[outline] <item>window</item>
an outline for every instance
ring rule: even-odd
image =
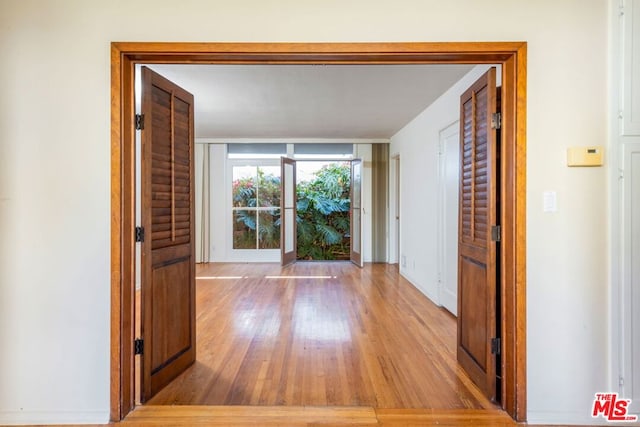
[[[232,193],[233,249],[280,249],[280,166],[260,165],[255,163],[248,165],[232,165]]]
[[[281,183],[280,157],[286,156],[309,160],[322,160],[325,164],[329,159],[342,160],[353,158],[354,144],[346,143],[323,143],[307,142],[303,143],[261,142],[246,142],[227,143],[227,164],[230,169],[232,216],[231,214],[232,250],[276,250],[280,248],[280,205]],[[306,177],[303,170],[300,178]]]

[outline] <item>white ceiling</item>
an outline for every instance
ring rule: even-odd
[[[193,94],[195,99],[195,125],[197,138],[389,138],[415,117],[472,68],[470,65],[150,65],[149,67]]]

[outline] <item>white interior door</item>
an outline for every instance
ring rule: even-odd
[[[295,262],[297,257],[296,202],[296,161],[288,158],[282,157],[281,162],[281,243],[281,262],[283,266],[288,265]]]
[[[396,263],[400,264],[400,211],[400,156],[395,157],[395,230],[396,248],[395,246],[396,254],[396,258],[395,256]]]
[[[621,302],[623,317],[623,329],[622,345],[624,362],[621,375],[625,381],[620,390],[623,397],[632,400],[631,413],[640,414],[640,262],[637,262],[640,258],[640,144],[625,144],[624,153],[624,177],[623,181],[624,215],[623,227],[624,251],[624,276]]]
[[[440,201],[439,218],[439,248],[438,252],[439,260],[439,303],[453,314],[457,316],[458,274],[458,200],[460,151],[459,146],[459,121],[455,122],[440,132],[439,180],[439,197]]]
[[[363,260],[362,251],[363,245],[362,222],[362,159],[354,159],[351,163],[351,212],[351,219],[350,228],[351,226],[350,257],[351,261],[358,266],[363,267]]]

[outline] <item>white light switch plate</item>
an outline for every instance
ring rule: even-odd
[[[546,212],[557,212],[557,193],[554,191],[544,191],[543,194],[543,211]]]

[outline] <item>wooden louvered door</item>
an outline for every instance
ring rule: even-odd
[[[142,72],[142,111],[144,122],[142,133],[142,223],[146,236],[142,244],[141,329],[144,346],[141,362],[141,402],[148,400],[195,361],[195,324],[194,175],[193,96],[189,93],[144,66]]]
[[[499,147],[499,117],[492,115],[498,112],[498,95],[496,89],[496,70],[492,67],[461,96],[459,216],[458,261],[458,322],[457,357],[460,364],[489,399],[496,400],[497,377],[499,373],[497,357],[499,347],[497,324],[498,294],[498,228],[494,228],[499,222],[499,167],[498,163]],[[492,342],[497,348],[492,349]]]

